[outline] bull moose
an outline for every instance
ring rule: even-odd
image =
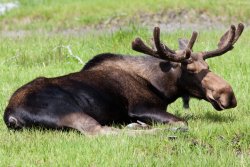
[[[168,105],[180,97],[193,97],[199,99],[203,99],[211,103],[216,110],[221,110],[236,107],[237,103],[234,93],[230,85],[226,81],[209,70],[209,67],[205,60],[213,57],[222,55],[231,50],[243,31],[244,27],[240,22],[236,28],[233,24],[230,28],[221,38],[218,44],[218,48],[212,51],[207,51],[195,53],[192,49],[197,37],[197,32],[193,32],[190,40],[183,39],[179,39],[179,50],[173,50],[160,42],[160,29],[155,26],[153,34],[154,48],[148,47],[140,38],[136,38],[132,43],[132,48],[137,51],[147,55],[135,57],[108,53],[97,55],[85,65],[81,71],[58,77],[52,78],[39,77],[28,83],[16,90],[10,99],[4,113],[4,120],[8,128],[17,130],[32,127],[41,127],[55,129],[68,128],[72,128],[77,130],[84,134],[105,134],[115,132],[118,130],[107,126],[113,123],[122,124],[134,122],[138,120],[149,124],[154,122],[175,125],[186,125],[186,121],[166,111]]]

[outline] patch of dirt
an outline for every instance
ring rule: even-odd
[[[131,17],[126,17],[126,15],[119,15],[100,22],[100,23],[92,25],[88,25],[83,27],[72,29],[59,30],[55,30],[51,32],[46,32],[43,30],[37,30],[36,34],[37,33],[41,33],[49,35],[58,34],[68,35],[75,36],[83,36],[91,32],[93,32],[98,35],[103,33],[114,32],[120,29],[127,28],[131,25],[133,25],[136,27],[145,27],[151,30],[156,26],[160,27],[162,31],[169,32],[180,30],[195,30],[222,29],[224,30],[228,28],[230,24],[238,24],[239,20],[238,22],[236,18],[231,18],[223,16],[216,16],[209,13],[205,11],[187,10],[181,10],[175,11],[177,10],[164,10],[157,13],[140,13]],[[21,37],[30,34],[30,32],[25,30],[15,31],[10,31],[4,30],[0,32],[1,36],[13,37],[17,37],[15,36]],[[247,28],[250,24],[250,21],[244,23]]]
[[[136,15],[131,18],[124,18],[123,16],[119,16],[111,18],[100,23],[96,25],[94,25],[94,28],[100,29],[107,28],[119,27],[123,27],[129,24],[139,25],[142,26],[152,28],[150,27],[158,26],[165,30],[165,31],[169,31],[169,32],[178,30],[195,29],[197,30],[202,29],[212,29],[217,28],[221,29],[227,27],[228,27],[229,22],[236,22],[236,18],[229,18],[222,16],[215,16],[211,15],[205,11],[185,10],[178,10],[180,11],[172,10],[166,10],[156,13],[148,14],[144,14],[146,13]]]

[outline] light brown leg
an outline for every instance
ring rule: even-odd
[[[65,116],[61,118],[59,122],[59,126],[64,127],[69,127],[75,129],[79,131],[85,135],[89,135],[108,134],[116,134],[118,133],[118,129],[113,128],[104,126],[102,126],[94,119],[88,115],[87,114],[78,112],[79,113],[72,113]]]

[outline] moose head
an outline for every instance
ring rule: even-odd
[[[210,102],[216,110],[221,110],[236,107],[237,103],[234,93],[230,85],[223,79],[211,71],[210,70],[208,65],[206,59],[222,55],[229,51],[233,49],[233,46],[236,42],[242,33],[244,29],[244,25],[240,23],[236,28],[233,24],[230,28],[221,38],[218,44],[218,48],[212,51],[198,52],[197,53],[192,51],[193,46],[197,38],[198,34],[197,32],[193,32],[190,40],[183,39],[179,39],[179,50],[173,50],[161,43],[160,38],[160,28],[155,26],[153,36],[154,45],[152,49],[146,45],[140,38],[136,38],[132,43],[132,48],[136,51],[143,53],[162,59],[170,61],[171,63],[175,63],[177,67],[179,77],[178,82],[179,87],[187,94],[193,97],[206,100]]]

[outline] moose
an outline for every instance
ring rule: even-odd
[[[52,78],[39,77],[17,89],[11,97],[4,113],[4,120],[7,128],[16,130],[33,127],[40,127],[52,129],[61,129],[65,128],[74,129],[86,135],[107,134],[119,131],[115,128],[112,128],[111,124],[125,124],[140,121],[148,124],[157,123],[185,126],[188,125],[186,121],[166,111],[168,105],[180,97],[184,97],[187,99],[191,97],[208,101],[217,110],[221,110],[236,107],[237,103],[232,87],[222,78],[210,71],[209,67],[205,60],[214,57],[222,55],[231,50],[242,33],[244,29],[244,25],[240,22],[236,28],[233,24],[230,28],[221,38],[218,44],[218,48],[212,51],[205,51],[196,53],[192,51],[193,46],[197,38],[198,33],[194,31],[190,39],[179,39],[179,50],[172,50],[160,41],[160,28],[154,27],[153,36],[154,47],[152,48],[146,45],[141,38],[136,38],[132,43],[132,49],[146,55],[140,56],[133,56],[108,53],[100,54],[91,59],[80,71],[63,76]]]

